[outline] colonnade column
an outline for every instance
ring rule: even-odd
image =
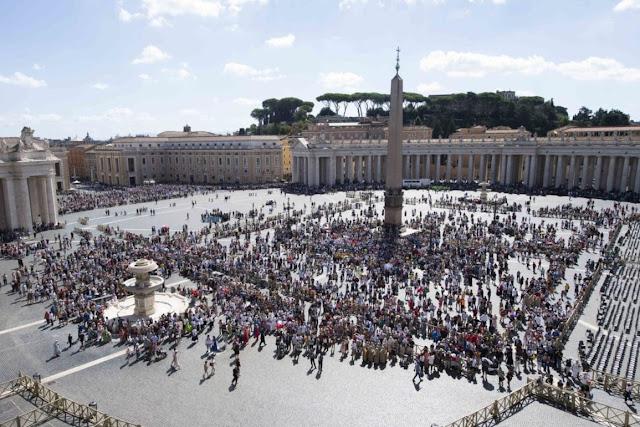
[[[531,157],[530,165],[529,182],[529,187],[537,187],[539,181],[538,176],[538,155],[534,153]]]
[[[615,171],[616,156],[610,156],[609,158],[608,177],[607,175],[606,190],[608,192],[612,191],[614,187]]]
[[[48,204],[49,222],[54,224],[58,223],[58,214],[56,206],[56,200],[55,179],[55,175],[49,175],[46,182],[47,200]]]
[[[32,218],[35,222],[46,223],[41,212],[41,195],[38,190],[38,177],[31,177],[27,179],[29,191],[30,199],[30,206]]]
[[[490,180],[491,184],[495,183],[497,179],[497,166],[498,158],[497,154],[493,153],[491,159]]]
[[[11,230],[15,229],[19,227],[18,222],[18,213],[16,203],[12,202],[16,200],[16,194],[14,186],[14,180],[10,178],[2,178],[1,181],[3,192],[3,196],[5,200],[4,207],[4,211],[6,226],[7,230]]]
[[[304,157],[303,160],[303,183],[307,185],[310,185],[309,165],[309,157]]]
[[[501,157],[500,179],[500,183],[505,186],[506,180],[506,171],[507,155],[503,154]]]
[[[365,182],[367,183],[371,183],[373,174],[372,167],[372,157],[373,156],[369,155],[365,157]]]
[[[33,225],[31,210],[29,199],[29,189],[26,177],[19,177],[14,180],[15,189],[16,191],[15,200],[17,205],[18,219],[17,217],[19,227],[24,228],[26,230],[31,230]],[[46,200],[50,203],[56,204],[54,200]]]
[[[404,156],[404,168],[402,176],[403,179],[409,179],[411,178],[410,169],[410,154],[409,156],[408,154]]]
[[[438,154],[436,156],[435,178],[435,182],[438,183],[440,182],[440,172],[441,156],[442,155]]]
[[[622,192],[626,192],[627,190],[628,179],[629,169],[629,164],[630,158],[627,156],[625,156],[622,171],[621,183],[620,188],[619,190]]]
[[[347,181],[350,183],[354,182],[353,181],[353,157],[351,156],[347,156],[345,157],[346,167],[346,172],[345,181]]]
[[[298,182],[298,172],[297,174],[298,159],[296,156],[292,156],[292,182],[294,183]]]
[[[356,182],[358,183],[362,182],[363,178],[363,157],[361,156],[357,156],[356,159],[356,169],[357,177]]]
[[[530,164],[531,160],[529,155],[525,155],[524,171],[523,176],[523,184],[526,188],[530,186],[529,182]]]
[[[575,187],[576,157],[577,156],[573,155],[570,158],[569,174],[568,181],[568,186],[567,184],[568,189],[572,189]]]
[[[596,161],[594,183],[594,189],[599,190],[601,186],[602,163],[602,156],[597,156]]]
[[[636,169],[635,176],[633,184],[634,186],[633,190],[636,194],[640,192],[640,159],[639,157],[636,161]]]
[[[38,176],[36,179],[36,183],[37,191],[39,202],[39,211],[41,215],[41,219],[43,223],[51,223],[51,219],[49,213],[47,198],[47,192],[46,188],[47,182],[47,178],[43,176]]]
[[[450,153],[448,154],[447,155],[446,175],[446,182],[451,182],[451,177],[452,161],[452,157]]]
[[[551,169],[550,167],[551,165],[551,155],[547,154],[545,157],[545,161],[543,175],[543,187],[548,187],[549,185]]]
[[[560,188],[564,183],[564,177],[565,173],[564,160],[563,155],[558,155],[557,158],[556,170],[555,185],[556,188]]]
[[[505,183],[506,185],[510,185],[512,184],[513,176],[513,164],[512,166],[513,160],[513,155],[508,153],[507,158],[507,163],[506,170],[507,168],[506,175],[506,179]]]
[[[463,162],[463,158],[462,154],[458,154],[457,171],[457,183],[461,183],[462,179],[462,172]]]
[[[481,182],[486,181],[486,155],[481,153],[480,158],[480,163],[479,168],[480,166],[479,175],[479,181]]]
[[[429,153],[426,157],[426,178],[431,180],[431,165],[432,155],[430,154]]]
[[[587,187],[587,183],[589,164],[589,156],[585,155],[583,156],[582,157],[582,164],[580,188],[581,190],[585,190]]]
[[[468,159],[468,175],[467,179],[469,183],[473,182],[474,176],[474,156],[473,154],[469,154]]]
[[[419,179],[420,177],[420,155],[413,155],[412,157],[413,159],[412,164],[413,162],[412,178],[415,179]]]
[[[332,155],[329,158],[329,162],[328,184],[333,187],[336,183],[336,156]]]
[[[343,184],[344,184],[344,178],[343,161],[343,157],[341,156],[336,156],[336,183]]]
[[[375,181],[377,182],[381,182],[382,180],[381,172],[382,170],[382,157],[383,156],[379,155],[377,156],[376,157],[376,164]]]

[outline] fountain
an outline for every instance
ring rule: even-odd
[[[128,271],[135,274],[134,278],[128,279],[125,283],[126,290],[134,295],[135,307],[133,315],[140,317],[148,317],[155,313],[155,291],[161,288],[164,282],[162,277],[155,275],[149,275],[158,268],[157,264],[153,261],[144,259],[140,259],[129,265]]]
[[[479,185],[481,188],[480,196],[480,200],[484,203],[488,202],[487,201],[487,190],[488,192],[487,186],[490,184],[486,181],[484,181],[479,184]]]
[[[153,260],[139,259],[128,266],[127,270],[136,276],[124,282],[126,292],[132,294],[110,306],[105,311],[105,317],[112,318],[120,317],[137,318],[157,318],[163,314],[176,312],[180,313],[186,311],[189,305],[188,299],[176,293],[156,293],[162,286],[165,280],[161,277],[149,274],[159,267]]]

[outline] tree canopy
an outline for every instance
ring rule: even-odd
[[[405,92],[403,103],[405,125],[423,125],[432,127],[434,137],[447,137],[460,128],[482,125],[487,127],[506,126],[513,128],[523,126],[533,133],[543,136],[550,130],[570,124],[581,126],[616,126],[629,124],[629,115],[614,109],[608,111],[601,108],[595,112],[585,107],[581,108],[570,122],[566,107],[555,105],[553,99],[545,101],[541,96],[525,96],[510,100],[492,92],[477,93],[471,92],[429,97],[417,93]],[[250,128],[250,132],[266,134],[285,133],[293,122],[302,123],[312,118],[311,112],[315,104],[291,97],[279,99],[272,98],[263,101],[262,108],[255,108],[250,115],[259,123]],[[372,117],[389,115],[390,95],[373,92],[357,92],[352,94],[336,93],[326,93],[315,98],[323,107],[317,116],[346,115],[350,107],[354,108],[358,117]]]
[[[304,101],[294,97],[287,97],[280,99],[272,98],[262,101],[262,108],[257,108],[251,111],[250,116],[259,122],[250,129],[253,134],[285,134],[291,131],[290,123],[304,121],[309,118],[314,106],[313,102]]]
[[[606,110],[601,108],[594,113],[589,109],[584,106],[579,109],[577,114],[572,117],[575,124],[583,127],[598,126],[628,126],[630,123],[630,116],[617,109]]]

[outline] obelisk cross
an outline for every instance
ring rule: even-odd
[[[399,55],[400,51],[399,46],[396,51],[397,51],[397,56],[396,61],[397,59],[396,66],[396,75],[398,75],[400,66],[399,65]]]

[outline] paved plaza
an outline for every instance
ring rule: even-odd
[[[77,326],[71,323],[65,326],[46,326],[43,316],[49,305],[48,301],[28,304],[7,286],[0,288],[0,382],[16,378],[19,369],[30,375],[38,373],[46,385],[68,398],[82,403],[97,402],[99,410],[115,417],[147,426],[212,425],[419,425],[446,424],[489,404],[508,393],[499,389],[497,376],[491,376],[485,384],[480,377],[476,383],[444,373],[427,376],[420,383],[413,382],[413,363],[407,368],[388,363],[382,367],[363,365],[361,360],[342,359],[337,347],[334,355],[325,354],[323,371],[310,370],[309,360],[301,357],[297,363],[291,357],[277,358],[274,336],[266,335],[267,346],[259,346],[252,338],[240,354],[242,369],[237,386],[231,386],[234,356],[230,344],[221,343],[215,375],[203,380],[203,364],[207,358],[203,332],[198,343],[184,338],[179,345],[181,370],[171,370],[171,356],[154,363],[143,360],[126,362],[126,347],[119,344],[117,337],[109,343],[80,350],[77,342],[68,349],[67,336],[77,337]],[[99,237],[98,225],[150,236],[153,228],[169,227],[172,232],[184,229],[196,231],[207,225],[201,221],[201,215],[215,209],[246,214],[255,208],[268,218],[285,217],[297,210],[308,216],[321,205],[345,201],[347,195],[343,192],[310,196],[281,193],[279,189],[233,191],[222,190],[175,199],[109,208],[109,215],[102,209],[63,215],[59,220],[68,222],[65,229],[41,233],[36,238],[53,240],[55,235],[70,236],[76,227],[89,230]],[[535,402],[504,421],[502,425],[543,425],[584,426],[590,422]],[[403,218],[408,219],[433,212],[449,214],[449,209],[432,206],[442,197],[460,198],[466,194],[461,191],[437,192],[422,190],[406,190],[405,201],[431,197],[433,203],[404,204]],[[526,203],[534,210],[566,204],[583,205],[587,199],[554,196],[534,197],[508,194],[508,204],[520,204],[524,208],[514,214],[518,219],[527,216]],[[383,191],[374,191],[369,199],[351,199],[361,204],[340,214],[345,219],[360,219],[370,205],[377,217],[382,218]],[[575,264],[566,269],[566,281],[572,289],[574,274],[585,273],[586,262],[598,260],[598,253],[583,251]],[[585,338],[585,321],[576,328],[567,346],[566,357],[577,357],[577,342]],[[557,223],[557,237],[568,239],[572,232],[559,226],[562,220],[530,216],[531,223]],[[0,409],[0,423],[14,416],[25,406],[14,408],[12,402],[4,400]],[[513,257],[508,260],[510,273],[533,277],[532,271]],[[182,286],[196,288],[192,280],[173,274],[166,282],[167,288]],[[2,259],[0,263],[0,275],[12,272],[18,265],[17,261]],[[613,406],[626,408],[621,398],[598,392]],[[515,389],[527,382],[524,374],[513,378],[510,388]],[[63,350],[61,357],[53,358],[53,342],[59,340]],[[594,210],[612,206],[613,202],[594,200]],[[470,212],[477,218],[490,219],[493,212]],[[612,227],[600,226],[606,242]],[[222,245],[231,245],[232,238],[218,239]],[[76,232],[72,243],[75,249],[80,242]],[[328,280],[325,273],[315,277],[320,282]],[[79,218],[89,217],[86,225],[79,224]],[[25,261],[29,267],[34,258],[31,254]],[[417,340],[420,345],[429,344],[428,340]],[[503,222],[509,215],[498,213]],[[542,259],[542,266],[549,269],[548,262]],[[478,197],[479,193],[470,192],[467,196]],[[252,220],[240,219],[240,226]],[[217,323],[211,334],[219,333]],[[493,295],[496,308],[500,301]]]

